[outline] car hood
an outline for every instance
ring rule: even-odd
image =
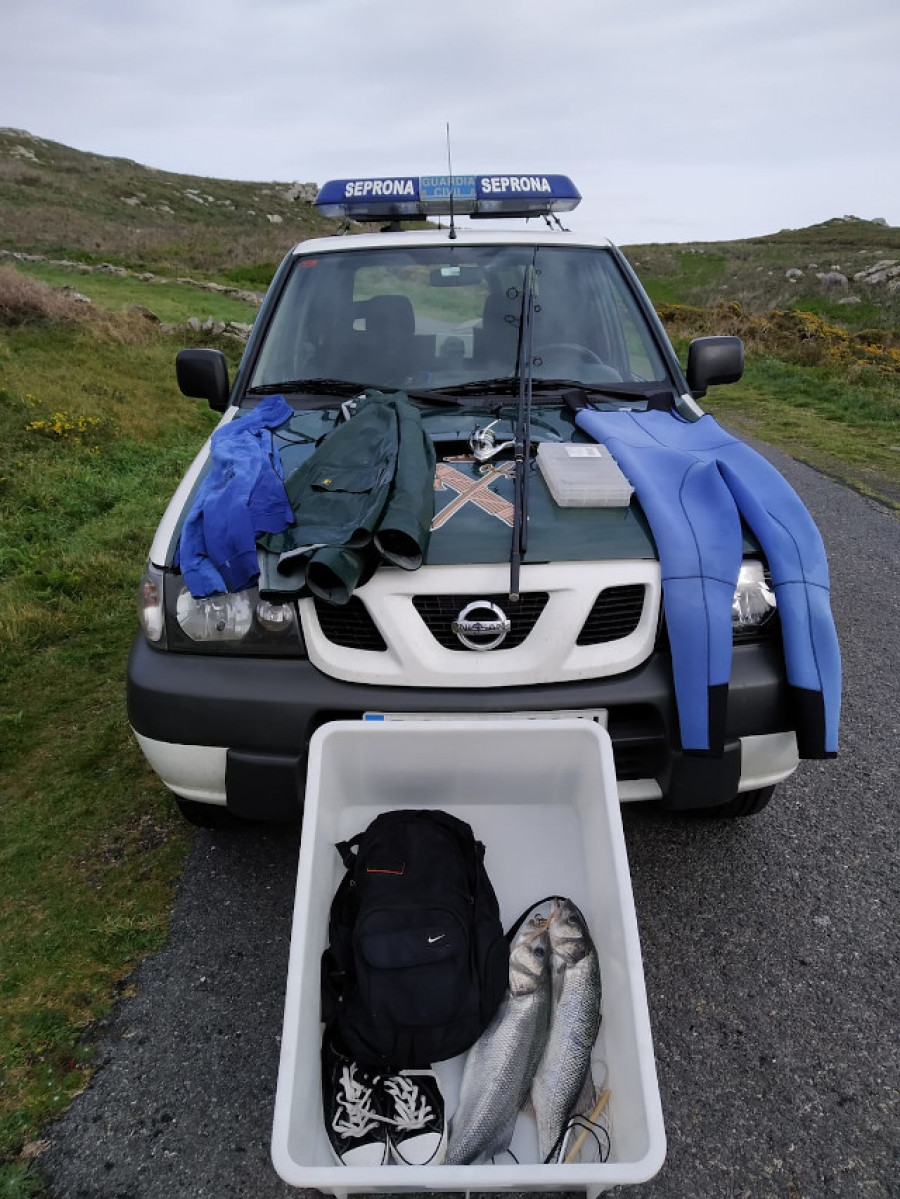
[[[508,452],[482,465],[460,448],[438,445],[435,479],[435,513],[425,562],[429,565],[508,562],[513,534],[515,486],[514,465]],[[657,558],[654,541],[638,504],[613,508],[561,507],[555,502],[533,458],[529,474],[527,505],[527,548],[524,560],[528,563],[563,561]]]

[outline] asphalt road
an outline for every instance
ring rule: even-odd
[[[727,825],[674,819],[634,806],[624,813],[668,1143],[667,1161],[656,1179],[626,1192],[647,1199],[879,1199],[900,1195],[897,996],[898,922],[897,836],[900,639],[900,523],[893,515],[834,482],[767,450],[808,503],[828,546],[845,677],[841,752],[836,762],[804,763],[763,814]],[[53,1199],[135,1199],[297,1195],[275,1175],[268,1158],[298,840],[297,829],[249,827],[238,832],[199,832],[180,887],[169,945],[137,971],[135,997],[119,1004],[100,1043],[99,1068],[91,1084],[47,1135],[51,1146],[39,1160]]]

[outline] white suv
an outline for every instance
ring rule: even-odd
[[[693,343],[686,377],[637,278],[616,247],[562,230],[557,213],[574,207],[579,193],[559,176],[476,176],[460,179],[347,180],[325,185],[317,202],[325,213],[389,223],[380,233],[309,240],[288,253],[271,284],[233,384],[218,350],[183,350],[177,361],[180,389],[223,413],[220,429],[249,417],[274,395],[283,396],[288,419],[265,433],[270,468],[286,481],[339,429],[352,426],[361,397],[398,397],[413,406],[433,455],[433,518],[418,570],[372,559],[339,605],[279,571],[262,539],[256,571],[237,589],[194,595],[185,583],[183,532],[216,463],[207,442],[173,498],[154,539],[140,593],[141,625],[128,666],[129,720],[148,760],[191,820],[228,812],[250,818],[291,818],[302,810],[307,745],[315,728],[332,719],[571,712],[604,722],[612,738],[620,797],[738,816],[758,811],[798,762],[778,619],[760,546],[745,528],[742,569],[733,604],[733,640],[721,753],[696,755],[682,748],[657,546],[648,521],[630,486],[596,506],[553,493],[540,446],[564,446],[575,461],[592,441],[576,424],[577,409],[678,412],[692,420],[707,386],[738,378],[744,358],[737,338],[706,338]],[[461,215],[546,217],[520,232],[459,226]],[[393,227],[402,218],[450,214],[450,227],[403,232]]]

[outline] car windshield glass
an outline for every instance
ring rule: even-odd
[[[526,267],[534,263],[533,379],[560,380],[587,387],[609,384],[672,383],[658,347],[613,255],[602,248],[455,245],[449,241],[441,246],[351,249],[311,256],[298,256],[267,333],[250,382],[250,390],[275,390],[281,382],[300,392],[304,380],[417,391],[463,387],[473,395],[480,380],[489,381],[495,394],[502,380],[518,378],[519,329]]]

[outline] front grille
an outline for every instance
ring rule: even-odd
[[[541,614],[549,598],[546,592],[523,593],[517,603],[511,603],[508,594],[488,595],[422,595],[413,598],[414,607],[429,630],[442,647],[452,650],[470,652],[457,638],[452,629],[452,624],[467,605],[476,601],[489,602],[498,606],[511,621],[511,628],[504,641],[493,653],[518,647],[527,638]]]
[[[577,638],[578,646],[595,645],[624,638],[634,632],[640,621],[644,604],[645,588],[643,584],[633,584],[605,588],[598,596]]]
[[[324,636],[334,644],[352,649],[374,651],[386,651],[387,646],[364,604],[358,597],[352,597],[347,604],[338,606],[330,604],[316,597],[314,601],[317,617]]]

